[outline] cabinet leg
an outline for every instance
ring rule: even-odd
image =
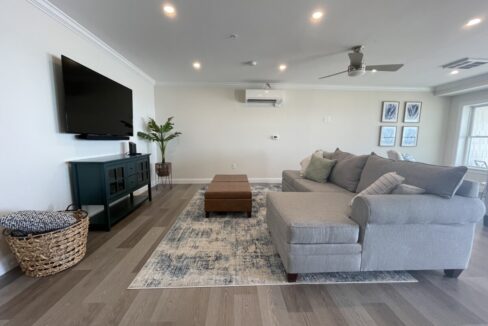
[[[106,231],[110,231],[111,229],[111,219],[110,208],[109,203],[105,203],[104,205],[104,209],[106,218]]]
[[[151,182],[149,182],[148,185],[148,197],[149,201],[152,201],[152,195]]]
[[[295,283],[297,281],[298,275],[297,273],[287,273],[287,281],[290,283]]]
[[[462,269],[453,269],[449,270],[444,270],[446,277],[451,278],[458,278],[460,275],[464,270]]]

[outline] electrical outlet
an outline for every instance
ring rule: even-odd
[[[324,124],[331,123],[332,121],[332,117],[330,116],[324,116],[322,120]]]
[[[232,163],[231,168],[235,170],[236,168],[237,170],[238,164],[237,163]]]

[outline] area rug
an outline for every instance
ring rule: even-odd
[[[282,191],[279,185],[252,184],[253,204],[252,218],[247,218],[245,213],[212,214],[210,218],[205,218],[203,209],[205,187],[198,191],[162,240],[131,284],[128,289],[236,286],[273,285],[350,283],[372,283],[417,282],[417,280],[407,272],[364,272],[340,273],[300,274],[297,283],[288,283],[283,265],[271,239],[265,219],[266,211],[266,193],[270,191]]]

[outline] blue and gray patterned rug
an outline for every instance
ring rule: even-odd
[[[281,191],[280,185],[271,185],[253,184],[252,188],[253,196],[253,207],[252,218],[247,218],[245,213],[221,214],[212,214],[210,218],[205,218],[203,209],[205,189],[199,190],[165,236],[131,284],[128,289],[163,288],[204,287],[229,286],[281,285],[291,284],[286,281],[286,275],[279,256],[274,247],[265,221],[266,209],[266,191]],[[408,272],[355,272],[353,273],[328,273],[299,275],[298,284],[366,283],[417,282]]]

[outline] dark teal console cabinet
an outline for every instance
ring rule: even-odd
[[[135,156],[119,155],[115,155],[71,161],[69,162],[71,175],[72,189],[74,198],[74,202],[79,208],[83,205],[103,205],[104,209],[90,217],[90,228],[110,230],[111,226],[134,210],[147,200],[151,201],[151,180],[149,154]],[[134,191],[147,186],[147,191],[140,195],[134,195]]]

